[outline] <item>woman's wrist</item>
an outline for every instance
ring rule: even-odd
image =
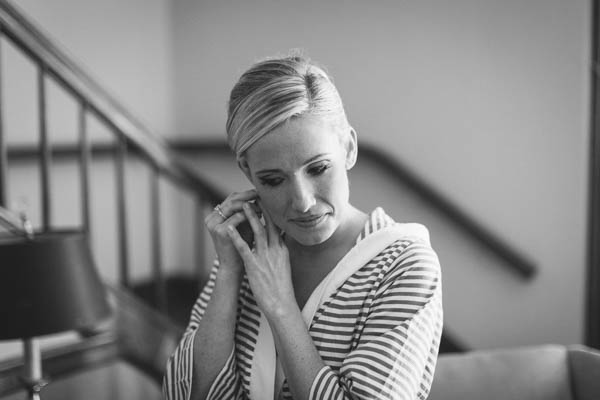
[[[217,277],[222,280],[231,281],[231,282],[236,281],[240,281],[243,274],[243,266],[239,265],[229,265],[225,263],[221,263],[218,270]]]
[[[243,273],[243,269],[228,268],[228,266],[221,265],[218,270],[215,285],[215,291],[219,292],[219,297],[223,297],[227,299],[226,303],[237,304],[237,300],[242,280]]]
[[[285,324],[291,320],[298,319],[302,319],[302,314],[295,300],[291,301],[283,301],[275,303],[273,306],[263,311],[269,323],[273,325],[282,323]]]

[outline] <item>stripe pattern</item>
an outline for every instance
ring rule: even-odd
[[[433,379],[443,322],[441,273],[438,258],[426,238],[408,237],[390,245],[354,274],[319,308],[312,321],[309,332],[318,351],[326,366],[319,371],[311,387],[310,399],[426,399]],[[243,280],[238,301],[238,313],[235,336],[235,348],[212,385],[208,399],[248,399],[250,374],[260,317],[260,312],[247,280]],[[169,359],[163,384],[164,397],[171,400],[189,400],[192,374],[193,338],[214,287],[218,266],[215,262],[208,282],[193,308],[190,322],[175,352]],[[380,207],[370,214],[367,224],[357,239],[357,243],[373,232],[395,223]],[[286,400],[293,399],[285,381],[281,397]]]

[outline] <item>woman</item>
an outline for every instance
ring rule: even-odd
[[[168,364],[163,387],[167,399],[426,399],[433,377],[442,326],[441,278],[438,260],[429,243],[428,232],[422,225],[396,223],[379,207],[367,215],[350,204],[347,171],[354,166],[357,155],[357,135],[348,122],[338,93],[326,72],[303,57],[292,56],[260,62],[245,72],[232,90],[228,108],[227,135],[240,167],[255,189],[229,195],[204,221],[213,239],[218,257],[208,282],[194,306],[188,328]],[[250,224],[252,234],[243,238],[244,226]]]

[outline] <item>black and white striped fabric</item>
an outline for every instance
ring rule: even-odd
[[[316,312],[309,329],[313,341],[326,366],[319,371],[311,387],[310,399],[426,399],[433,379],[443,320],[441,273],[438,259],[426,235],[406,236],[386,248],[342,284],[339,288]],[[240,291],[235,338],[235,346],[223,368],[213,383],[208,398],[216,400],[233,399],[249,399],[250,374],[261,314],[245,278]],[[205,287],[193,308],[190,322],[177,349],[169,360],[163,384],[164,397],[171,400],[189,400],[191,387],[194,334],[212,293],[218,268],[216,264]],[[367,223],[358,238],[357,243],[373,232],[396,223],[378,207],[370,215]],[[286,381],[282,391],[284,400],[292,398]]]

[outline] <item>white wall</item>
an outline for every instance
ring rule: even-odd
[[[442,257],[447,324],[468,344],[476,348],[546,342],[573,343],[583,341],[584,272],[589,80],[589,1],[531,0],[494,1],[466,0],[447,2],[441,0],[417,1],[380,0],[376,2],[321,0],[297,2],[180,0],[173,3],[175,90],[175,127],[180,135],[223,136],[226,98],[236,78],[254,60],[298,47],[329,68],[343,97],[351,123],[358,129],[360,140],[373,143],[391,153],[468,212],[535,261],[541,271],[532,283],[523,283],[507,272],[498,272],[494,266],[501,263],[485,251],[476,248],[430,210],[406,206],[394,216],[399,220],[426,220]],[[419,201],[390,196],[399,189],[380,190],[377,202],[388,205],[403,201],[419,206]],[[354,194],[367,192],[365,184],[353,180]],[[362,182],[376,182],[369,175]]]
[[[172,132],[173,124],[172,48],[170,0],[105,0],[101,1],[87,0],[18,0],[17,4],[25,13],[36,21],[45,32],[59,44],[112,94],[153,131],[166,136]]]

